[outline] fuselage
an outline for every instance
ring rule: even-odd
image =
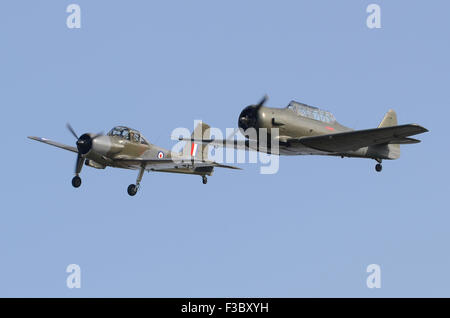
[[[85,134],[86,143],[84,151],[87,165],[97,168],[103,168],[107,166],[126,168],[139,169],[139,166],[132,166],[121,164],[117,159],[137,158],[142,159],[155,159],[173,158],[173,153],[168,150],[149,143],[138,131],[122,126],[116,126],[106,135]]]
[[[257,105],[251,105],[245,108],[241,113],[238,120],[238,125],[244,135],[249,141],[249,148],[260,151],[267,152],[271,152],[269,143],[274,139],[278,139],[279,155],[325,155],[349,157],[372,157],[372,153],[373,149],[366,147],[343,153],[334,153],[326,152],[307,147],[299,143],[293,143],[288,140],[353,131],[351,129],[338,123],[332,114],[314,107],[292,101],[286,108],[274,108]],[[251,142],[255,135],[245,133],[253,128],[258,132],[262,128],[267,130],[267,149],[262,148]],[[273,128],[278,128],[278,136],[274,136],[271,132]]]
[[[182,163],[192,158],[186,158],[182,153],[174,152],[150,143],[136,130],[121,126],[116,126],[106,135],[102,135],[86,134],[82,136],[86,141],[83,147],[83,154],[86,159],[86,165],[99,169],[103,169],[108,166],[119,168],[132,169],[137,170],[141,168],[141,164],[128,161],[122,161],[119,159],[152,160],[159,161],[157,171],[187,174],[207,175],[211,175],[213,170],[211,167],[206,168],[202,167],[194,167],[188,163]],[[179,160],[181,165],[174,167],[173,163],[166,159]],[[146,170],[155,170],[151,167]]]

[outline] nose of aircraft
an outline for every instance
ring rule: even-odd
[[[93,144],[92,149],[96,152],[105,155],[113,148],[112,145],[111,139],[107,136],[100,135],[93,138]],[[119,146],[123,147],[122,145],[118,145],[115,147],[119,147]]]
[[[265,116],[262,110],[264,103],[267,101],[268,97],[266,94],[259,102],[258,104],[248,106],[245,108],[243,110],[239,116],[238,122],[238,126],[242,132],[250,128],[259,128],[263,124],[261,121]]]
[[[89,135],[91,134],[83,134],[83,135],[79,137],[76,143],[77,148],[79,153],[83,155],[87,154],[91,149],[92,147],[92,142],[93,138]]]
[[[245,131],[249,128],[256,128],[258,121],[258,112],[260,107],[259,107],[255,105],[250,105],[243,109],[243,110],[239,116],[238,123],[238,127],[243,130]]]
[[[106,154],[111,148],[111,144],[110,140],[108,136],[98,135],[87,133],[85,133],[78,139],[76,143],[78,151],[80,154],[84,155],[88,154],[91,150],[101,154]]]

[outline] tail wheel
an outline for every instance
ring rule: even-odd
[[[202,176],[202,182],[203,184],[207,184],[207,177],[206,176]]]

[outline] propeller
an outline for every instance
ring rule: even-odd
[[[66,125],[67,129],[71,132],[73,136],[77,139],[76,144],[78,150],[78,154],[84,155],[88,153],[91,150],[92,146],[92,141],[96,138],[105,135],[101,132],[97,134],[84,134],[79,137],[73,128],[68,122]]]
[[[66,126],[73,136],[77,139],[76,144],[78,152],[77,157],[75,168],[75,174],[77,175],[80,173],[82,166],[84,162],[84,155],[88,153],[92,147],[92,142],[94,138],[98,136],[99,135],[96,135],[92,137],[88,134],[84,134],[79,137],[73,128],[68,122]]]
[[[252,127],[256,128],[256,126],[258,118],[258,112],[259,110],[264,104],[267,101],[268,97],[267,95],[264,95],[262,99],[258,102],[258,104],[251,105],[245,108],[244,109],[239,116],[238,123],[238,127],[244,131]]]
[[[72,134],[77,140],[78,138],[78,137],[72,126],[68,123],[66,125],[67,128]]]
[[[263,106],[268,99],[268,95],[266,93],[257,105],[256,104],[257,109],[258,109]]]

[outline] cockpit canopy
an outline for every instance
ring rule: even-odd
[[[135,143],[139,143],[147,145],[149,145],[148,141],[141,135],[139,131],[127,127],[121,126],[116,126],[106,135],[111,136],[112,136],[127,140]]]
[[[336,120],[333,114],[327,111],[319,109],[319,108],[311,106],[301,103],[295,101],[291,101],[287,107],[289,109],[290,109],[299,115],[308,118],[328,123],[332,123],[337,121]]]

